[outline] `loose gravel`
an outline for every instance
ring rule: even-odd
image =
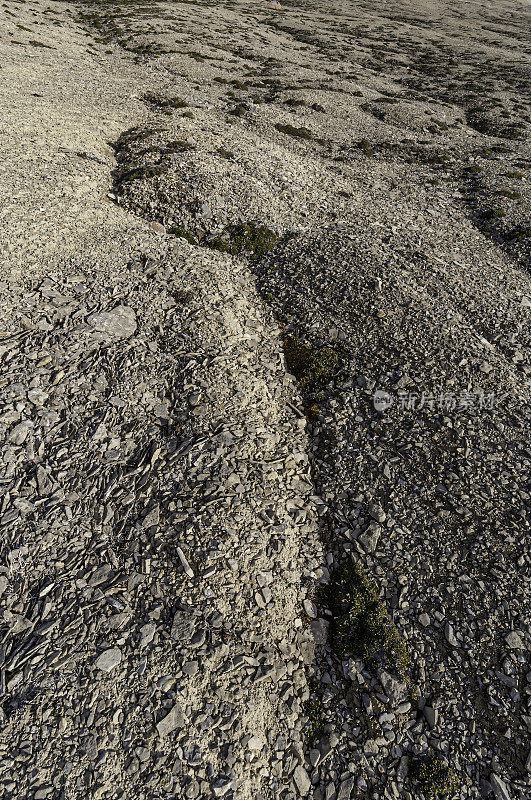
[[[21,3],[7,0],[0,23],[0,254],[0,615],[0,790],[3,797],[35,800],[205,798],[348,800],[352,798],[527,798],[530,789],[529,422],[529,105],[525,7],[499,0],[494,5],[350,4],[138,2]],[[371,642],[371,657],[338,649],[333,582],[354,564],[375,588],[367,601],[408,652],[407,669],[394,668],[380,642]]]

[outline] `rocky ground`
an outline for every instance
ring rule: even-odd
[[[529,7],[518,3],[372,3],[252,3],[5,0],[0,17],[0,442],[0,784],[2,797],[38,800],[207,798],[348,800],[352,798],[527,798],[531,786],[529,476],[530,148]]]

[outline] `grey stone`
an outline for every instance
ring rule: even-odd
[[[144,625],[140,629],[140,638],[139,647],[142,648],[146,646],[153,640],[155,633],[156,629],[156,625],[153,623],[149,623]]]
[[[446,623],[444,631],[447,642],[453,647],[459,647],[458,642],[455,636],[453,628],[450,623]]]
[[[512,649],[524,649],[524,645],[521,636],[517,631],[512,631],[505,637],[505,641],[508,647]]]
[[[490,781],[495,797],[499,800],[511,800],[511,796],[505,783],[500,777],[493,773],[490,777]]]
[[[379,523],[383,523],[386,519],[386,514],[381,506],[377,504],[374,504],[369,507],[369,515]]]
[[[367,553],[372,553],[376,550],[380,536],[381,529],[379,525],[375,524],[371,524],[367,530],[358,538],[361,545]]]
[[[27,437],[29,432],[29,426],[32,423],[25,422],[21,422],[14,427],[11,431],[8,437],[8,442],[19,446],[23,444]]]
[[[154,508],[149,511],[143,520],[142,523],[143,528],[147,528],[159,525],[160,515],[160,508],[157,504]]]
[[[176,703],[175,704],[169,713],[158,722],[156,726],[160,737],[162,738],[173,732],[174,730],[183,728],[185,724],[185,718],[180,704]]]
[[[122,654],[119,648],[114,647],[106,650],[99,655],[95,662],[95,666],[99,669],[105,672],[109,672],[115,668],[122,660]]]
[[[108,564],[104,564],[93,572],[88,581],[88,586],[95,587],[107,581],[110,576],[112,572],[112,567]]]
[[[233,787],[235,783],[229,777],[221,776],[213,783],[212,788],[213,792],[216,797],[222,797],[226,795]]]
[[[393,705],[397,706],[407,699],[407,688],[406,684],[399,681],[382,669],[378,674],[378,677],[384,689],[385,693]]]
[[[310,627],[313,635],[314,641],[316,646],[322,646],[326,645],[328,637],[329,622],[322,618],[319,618],[311,622]]]
[[[174,616],[171,631],[171,638],[184,644],[188,644],[191,640],[195,630],[195,621],[185,612],[177,611]]]
[[[102,340],[128,338],[134,334],[136,330],[136,315],[132,308],[125,306],[117,306],[111,311],[96,313],[89,316],[87,322],[92,328],[97,337]]]
[[[306,797],[311,787],[311,783],[307,772],[303,766],[299,764],[295,769],[293,775],[293,781],[294,785],[298,792],[300,797]]]
[[[425,718],[430,728],[434,728],[437,723],[438,719],[438,711],[430,706],[424,706],[423,713]]]
[[[42,498],[51,494],[53,489],[53,484],[51,479],[47,471],[40,465],[37,469],[37,481],[39,494]]]
[[[347,778],[341,782],[338,792],[337,796],[337,800],[350,800],[354,788],[354,784],[355,780],[353,776]]]

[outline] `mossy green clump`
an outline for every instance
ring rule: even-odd
[[[289,371],[296,377],[303,392],[315,392],[324,387],[330,380],[339,361],[338,354],[331,347],[314,348],[302,342],[297,338],[289,334],[284,334],[282,338],[287,366]]]
[[[418,759],[412,763],[411,772],[411,776],[418,782],[423,793],[428,798],[447,797],[452,795],[456,792],[457,786],[457,778],[454,771],[450,767],[445,764],[439,756],[433,755],[425,759]]]
[[[215,237],[205,241],[206,246],[207,246],[211,249],[217,250],[218,252],[231,253],[230,242],[220,237]]]
[[[206,245],[221,252],[229,253],[236,256],[245,255],[252,259],[258,259],[271,250],[278,243],[280,236],[264,225],[259,225],[253,222],[246,222],[226,227],[223,235],[206,241]]]
[[[127,182],[138,180],[143,180],[162,175],[169,170],[169,164],[163,163],[154,165],[148,165],[131,169],[120,174],[118,178],[118,183],[121,185]]]
[[[169,142],[164,146],[163,151],[167,153],[181,153],[194,150],[196,149],[196,146],[184,140],[175,140]]]
[[[305,712],[308,719],[308,725],[304,732],[306,740],[310,744],[323,735],[326,722],[323,712],[322,701],[318,700],[309,700],[305,706]]]
[[[249,109],[245,104],[239,104],[229,109],[228,113],[232,115],[240,118],[244,116]]]
[[[361,150],[364,154],[369,157],[373,155],[374,151],[373,147],[370,142],[366,139],[362,139],[355,143],[354,145],[357,149]]]
[[[500,189],[495,192],[495,194],[501,196],[506,197],[510,199],[521,199],[521,193],[517,191],[508,189]]]
[[[531,237],[531,226],[521,226],[515,228],[508,232],[507,238],[512,241],[518,241],[526,239]]]
[[[383,668],[397,675],[404,681],[409,681],[410,659],[405,644],[379,596],[376,585],[371,581],[359,565],[350,562],[334,571],[327,592],[327,601],[333,615],[332,632],[332,644],[335,651],[342,659],[354,656],[361,658],[368,668],[373,669]]]
[[[285,133],[291,136],[296,138],[307,139],[313,139],[313,134],[307,128],[301,127],[296,127],[290,124],[286,124],[276,123],[275,128],[280,132]]]
[[[192,300],[194,295],[191,291],[179,289],[169,293],[178,304],[184,305],[190,303]]]
[[[168,229],[168,233],[184,239],[192,244],[198,244],[198,241],[194,234],[189,231],[181,226],[174,226]]]
[[[506,216],[505,210],[500,208],[495,209],[488,209],[484,211],[482,215],[483,219],[487,220],[496,219],[502,218]]]
[[[142,100],[157,108],[166,109],[178,109],[188,107],[188,103],[179,97],[165,97],[162,95],[152,92],[148,92],[143,95]]]
[[[267,253],[277,244],[279,237],[275,232],[263,225],[257,225],[251,221],[233,226],[230,231],[233,247],[235,247],[238,253],[245,252],[249,253],[252,258],[259,258]]]

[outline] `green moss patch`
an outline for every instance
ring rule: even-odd
[[[144,180],[161,175],[168,171],[169,165],[162,163],[155,165],[148,165],[131,169],[120,174],[117,181],[119,185],[136,180]]]
[[[197,238],[188,230],[181,226],[174,226],[168,229],[168,233],[184,239],[192,244],[198,244]]]
[[[285,133],[291,136],[296,138],[307,139],[313,139],[313,134],[309,130],[303,127],[295,127],[290,124],[286,124],[276,123],[275,128],[280,132]]]
[[[370,580],[359,565],[350,562],[334,572],[329,585],[326,598],[334,619],[331,628],[333,649],[341,658],[360,657],[371,670],[383,668],[397,675],[403,680],[409,680],[410,658],[403,640],[380,599],[376,585]]]
[[[187,142],[184,140],[176,140],[168,142],[166,145],[165,143],[163,150],[167,153],[181,153],[194,150],[196,149],[196,146]]]
[[[483,212],[482,217],[487,220],[496,219],[502,218],[506,216],[505,210],[500,208],[495,209],[488,209]]]
[[[412,762],[410,773],[412,778],[418,782],[423,793],[428,798],[447,797],[453,795],[457,789],[457,779],[455,773],[450,767],[446,766],[440,757],[434,755],[424,759],[417,759]]]
[[[325,387],[331,378],[334,371],[337,367],[339,360],[338,354],[331,347],[314,348],[302,342],[297,337],[285,333],[282,338],[287,366],[289,371],[296,377],[303,392],[314,392]]]
[[[157,108],[166,109],[178,109],[188,107],[189,103],[178,97],[165,97],[162,95],[152,92],[148,92],[143,95],[142,100],[152,106]]]
[[[369,157],[374,154],[374,149],[370,142],[366,139],[362,139],[355,143],[354,145],[357,149],[361,150],[364,154]]]
[[[269,252],[277,243],[280,237],[264,225],[259,225],[253,222],[247,222],[227,227],[222,235],[206,241],[206,245],[221,252],[229,253],[234,256],[246,255],[252,259],[257,259]]]
[[[521,226],[513,229],[507,233],[507,238],[512,241],[518,241],[526,239],[531,237],[531,226]]]
[[[306,740],[309,744],[311,744],[323,735],[326,722],[323,712],[322,702],[319,700],[309,700],[305,706],[305,712],[308,719],[308,725],[304,732]]]
[[[502,189],[495,191],[495,194],[501,196],[506,197],[513,200],[521,198],[521,193],[517,191],[508,189]]]

